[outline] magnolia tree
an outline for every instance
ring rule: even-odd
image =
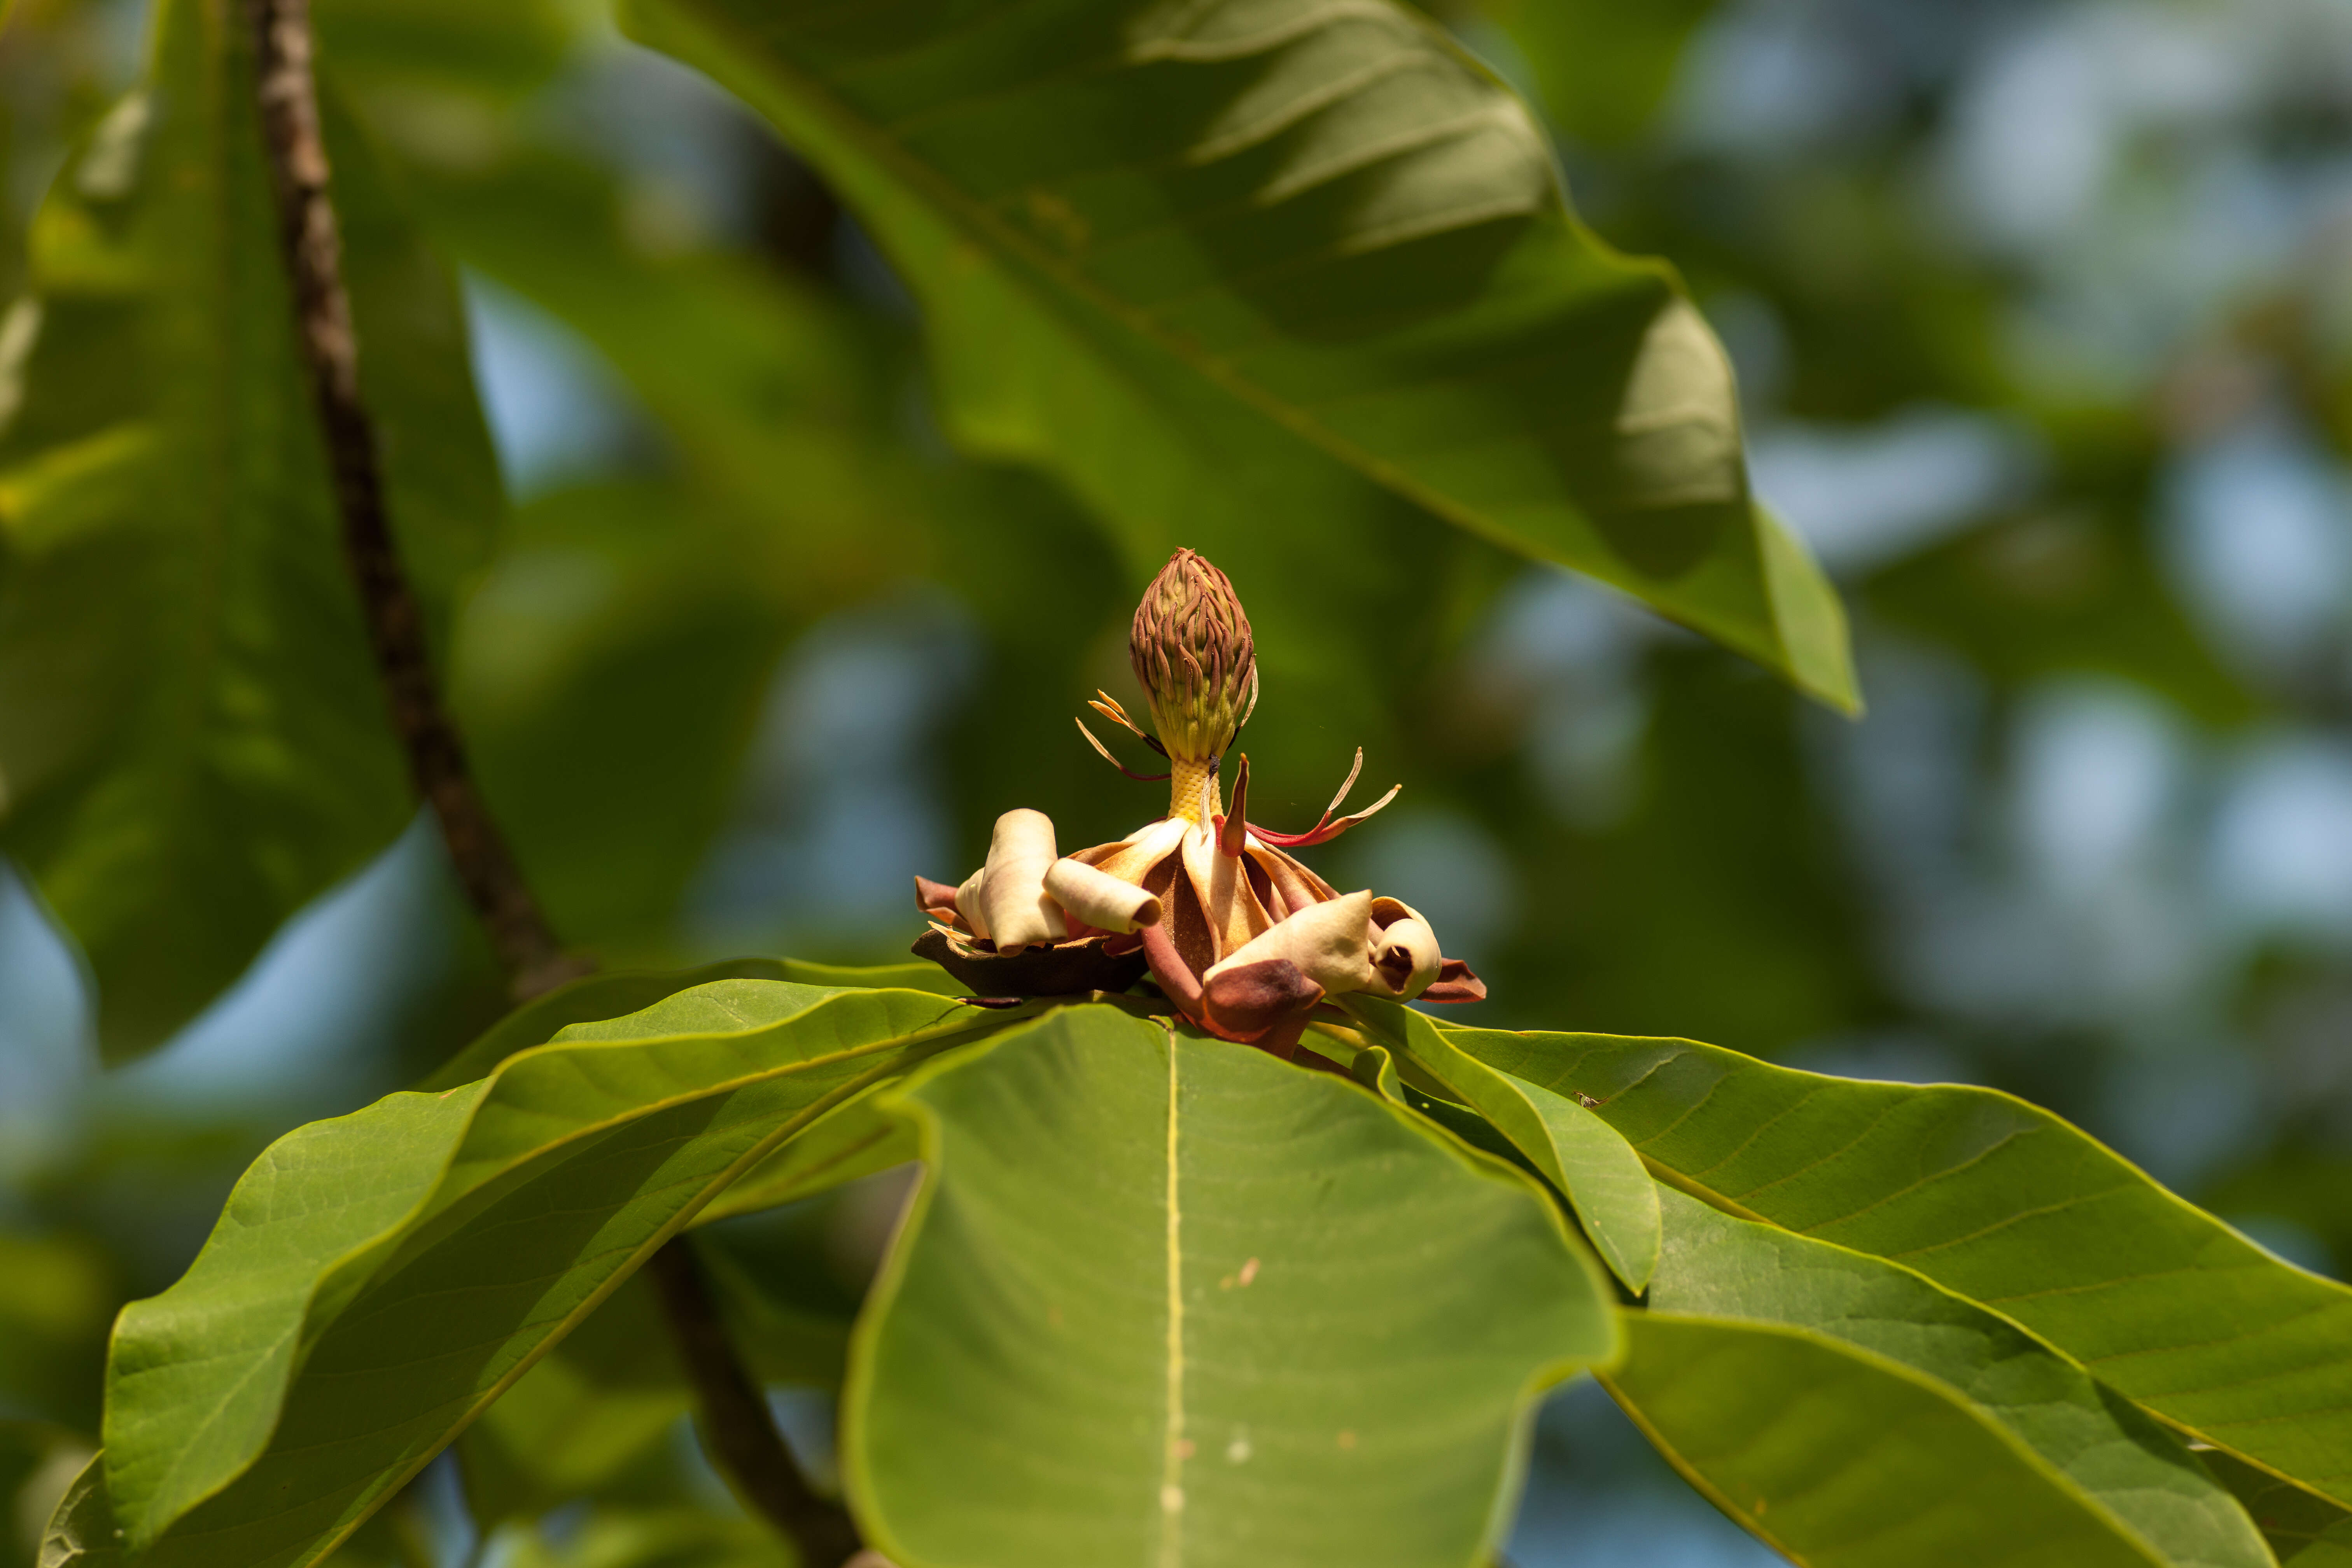
[[[596,973],[553,931],[468,768],[436,676],[446,603],[497,508],[449,274],[332,85],[300,0],[162,0],[147,79],[62,173],[36,228],[33,301],[14,315],[0,658],[7,844],[89,956],[111,1058],[152,1046],[236,973],[276,921],[389,839],[420,795],[514,984],[517,1009],[413,1089],[283,1137],[247,1173],[186,1275],[116,1323],[100,1451],[56,1509],[41,1563],[245,1567],[418,1560],[385,1507],[453,1444],[469,1495],[592,1496],[677,1407],[628,1372],[658,1348],[690,1393],[704,1452],[774,1545],[688,1499],[656,1542],[601,1539],[593,1562],[889,1562],[904,1568],[1465,1567],[1495,1562],[1517,1497],[1533,1403],[1564,1378],[1594,1376],[1693,1488],[1790,1560],[1829,1568],[2352,1563],[2352,1291],[2278,1260],[2049,1113],[1997,1091],[1825,1078],[1687,1040],[1464,1026],[1430,1007],[1486,995],[1425,916],[1378,889],[1342,890],[1301,858],[1387,805],[1340,816],[1363,753],[1323,817],[1296,833],[1253,822],[1244,738],[1266,661],[1320,700],[1372,673],[1366,583],[1412,575],[1414,530],[1451,531],[1601,577],[1843,708],[1854,700],[1837,601],[1799,544],[1749,499],[1727,362],[1669,271],[1608,253],[1570,218],[1542,139],[1512,92],[1421,17],[1381,0],[635,1],[625,26],[737,90],[851,203],[924,306],[942,421],[966,447],[1047,467],[1111,530],[1144,591],[1128,646],[1149,727],[1108,692],[1092,702],[1169,801],[1125,838],[1066,852],[1047,815],[1004,800],[983,865],[958,883],[914,876],[913,963],[855,971],[761,955],[685,973]],[[796,1380],[792,1313],[740,1280],[711,1229],[909,1163],[919,1172],[848,1341],[833,1452],[782,1439],[761,1384]]]

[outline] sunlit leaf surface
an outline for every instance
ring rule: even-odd
[[[1407,1007],[1373,999],[1352,998],[1351,1005],[1376,1021],[1430,1075],[1456,1092],[1567,1195],[1598,1251],[1630,1290],[1639,1293],[1648,1283],[1660,1254],[1660,1223],[1656,1185],[1623,1136],[1575,1099],[1501,1072],[1457,1047],[1429,1018]]]
[[[2269,1556],[2248,1514],[2164,1427],[2004,1320],[1948,1294],[1898,1266],[1727,1215],[1684,1194],[1664,1194],[1666,1244],[1648,1304],[1661,1313],[1779,1324],[1843,1342],[1940,1382],[1951,1398],[2007,1433],[2026,1463],[2123,1546],[2154,1563],[2263,1568]],[[1808,1558],[1832,1538],[1780,1537]],[[1890,1504],[1906,1497],[1891,1472],[1881,1489]],[[1801,1440],[1793,1421],[1781,1440],[1792,1458]],[[1726,1387],[1717,1396],[1729,1409],[1744,1396]],[[1934,1511],[1932,1498],[1910,1498],[1922,1513]]]
[[[843,1455],[854,1498],[892,1559],[919,1568],[1331,1563],[1469,1568],[1508,1521],[1531,1394],[1614,1348],[1605,1284],[1535,1186],[1343,1080],[1100,1005],[1063,1011],[916,1079],[896,1100],[920,1127],[929,1174],[854,1350]]]
[[[274,1145],[239,1185],[204,1253],[171,1290],[125,1310],[114,1343],[106,1424],[108,1483],[119,1521],[149,1563],[305,1563],[358,1522],[728,1181],[837,1101],[957,1039],[1003,1021],[922,991],[835,989],[737,979],[695,987],[627,1017],[570,1026],[555,1044],[512,1059],[488,1079],[438,1094],[398,1093],[354,1115],[302,1128]]]
[[[2165,1190],[2083,1133],[2046,1111],[1990,1089],[1846,1080],[1787,1069],[1693,1041],[1455,1029],[1452,1041],[1490,1065],[1566,1093],[1586,1093],[1661,1174],[1721,1207],[1846,1248],[1892,1260],[2021,1325],[2178,1428],[2341,1502],[2352,1497],[2352,1289],[2285,1263]]]

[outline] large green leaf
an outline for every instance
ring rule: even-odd
[[[147,1563],[236,1563],[254,1568],[315,1561],[612,1290],[710,1196],[825,1110],[948,1045],[1005,1021],[923,991],[835,989],[734,979],[697,986],[628,1017],[570,1026],[551,1045],[510,1058],[487,1079],[438,1094],[400,1093],[351,1116],[302,1128],[276,1143],[239,1184],[208,1245],[177,1285],[125,1310],[114,1339],[105,1430],[107,1482],[119,1524]]]
[[[1463,1098],[1566,1194],[1595,1247],[1627,1289],[1638,1294],[1647,1284],[1659,1256],[1661,1235],[1657,1186],[1622,1135],[1575,1099],[1501,1072],[1454,1046],[1426,1016],[1406,1006],[1357,996],[1349,1002],[1400,1042],[1409,1059]]]
[[[1822,1568],[2147,1568],[2162,1561],[2137,1550],[2080,1505],[2079,1494],[2030,1458],[2002,1429],[1937,1381],[1841,1339],[1775,1324],[1652,1311],[1627,1313],[1628,1355],[1603,1381],[1675,1467],[1721,1509],[1799,1563]]]
[[[950,427],[971,450],[1051,466],[1118,529],[1139,572],[1180,542],[1205,547],[1252,594],[1270,675],[1298,658],[1328,681],[1369,575],[1396,581],[1390,552],[1433,555],[1432,515],[1492,544],[1596,574],[1844,706],[1854,700],[1842,611],[1801,545],[1750,501],[1728,361],[1667,269],[1611,254],[1571,218],[1542,136],[1519,100],[1422,19],[1398,5],[1288,0],[1178,7],[1135,0],[1012,6],[980,15],[945,0],[844,7],[810,0],[634,0],[624,14],[639,36],[706,68],[766,115],[858,211],[925,302]]]
[[[1664,1314],[1777,1324],[1845,1342],[1939,1382],[1951,1400],[2005,1433],[2043,1489],[2053,1487],[2110,1539],[2087,1560],[2126,1560],[2218,1568],[2267,1568],[2271,1558],[2245,1510],[2158,1423],[2007,1321],[1893,1264],[1723,1214],[1682,1193],[1664,1194],[1665,1247],[1649,1295],[1651,1307]],[[1936,1500],[1906,1493],[1893,1468],[1882,1479],[1883,1507],[1935,1511]],[[1796,1538],[1777,1531],[1773,1536],[1809,1562],[1832,1536]],[[1780,1440],[1793,1458],[1801,1428],[1792,1424]],[[1727,1389],[1721,1401],[1727,1411],[1740,1401]],[[1995,1555],[1954,1561],[2004,1562]]]
[[[1559,1091],[1588,1095],[1662,1176],[1725,1210],[1900,1264],[2018,1324],[2179,1428],[2337,1501],[2352,1500],[2352,1290],[2281,1260],[2173,1194],[2059,1118],[2005,1094],[1976,1088],[1853,1081],[1775,1067],[1718,1047],[1670,1039],[1449,1029],[1453,1042],[1490,1065]]]
[[[361,627],[293,325],[250,81],[247,22],[233,0],[173,0],[159,8],[149,85],[116,110],[65,171],[36,225],[32,266],[39,323],[20,407],[0,437],[0,836],[89,957],[100,990],[101,1046],[115,1058],[157,1044],[235,977],[285,917],[384,847],[414,807]],[[503,502],[496,466],[475,404],[454,279],[401,220],[370,152],[329,94],[326,121],[367,396],[377,415],[391,508],[407,564],[437,635],[454,580],[478,561]]]
[[[1034,1563],[1469,1566],[1509,1520],[1533,1392],[1616,1348],[1604,1279],[1533,1184],[1339,1079],[1100,1005],[1065,1009],[913,1079],[891,1102],[919,1127],[928,1176],[854,1340],[843,1448],[845,1478],[874,1542],[902,1568],[1027,1568]]]

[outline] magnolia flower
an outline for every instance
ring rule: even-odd
[[[1394,800],[1396,786],[1365,810],[1335,818],[1362,768],[1362,751],[1322,817],[1305,833],[1283,834],[1247,822],[1247,755],[1239,757],[1230,811],[1221,798],[1221,761],[1255,706],[1257,680],[1249,622],[1228,579],[1197,552],[1180,549],[1147,591],[1131,626],[1129,657],[1160,734],[1147,734],[1107,692],[1088,704],[1169,760],[1167,773],[1134,774],[1080,721],[1077,727],[1096,751],[1133,779],[1171,783],[1170,812],[1118,841],[1059,856],[1051,821],[1036,810],[1013,810],[998,819],[985,863],[959,887],[917,878],[918,902],[934,927],[915,947],[978,990],[1030,994],[1124,989],[1147,972],[1179,1011],[1212,1033],[1290,1055],[1309,1012],[1326,997],[1353,992],[1445,1002],[1482,1000],[1486,988],[1460,960],[1445,960],[1428,921],[1409,905],[1364,890],[1342,895],[1287,851],[1335,839]]]

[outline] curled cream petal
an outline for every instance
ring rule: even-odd
[[[1066,858],[1055,860],[1045,875],[1044,890],[1070,915],[1098,930],[1124,933],[1158,923],[1161,917],[1160,899],[1138,886],[1077,860]]]
[[[1179,847],[1190,825],[1184,818],[1162,818],[1145,826],[1120,841],[1079,851],[1072,857],[1119,879],[1139,884],[1153,868]]]
[[[980,892],[986,875],[984,867],[971,873],[957,889],[954,900],[958,911],[974,936],[986,939],[990,934],[981,900]]]
[[[1424,920],[1409,916],[1396,920],[1371,934],[1371,963],[1380,983],[1374,987],[1403,999],[1417,997],[1437,980],[1444,963],[1437,939]]]
[[[1045,895],[1045,876],[1056,859],[1052,820],[1041,812],[1022,807],[1003,814],[997,819],[977,899],[989,935],[1000,952],[1014,952],[1029,945],[1049,945],[1067,938],[1066,926],[1060,910]]]
[[[1388,990],[1371,967],[1370,947],[1371,894],[1366,890],[1311,904],[1274,924],[1209,970],[1203,983],[1226,970],[1269,959],[1286,959],[1331,994],[1370,989]]]

